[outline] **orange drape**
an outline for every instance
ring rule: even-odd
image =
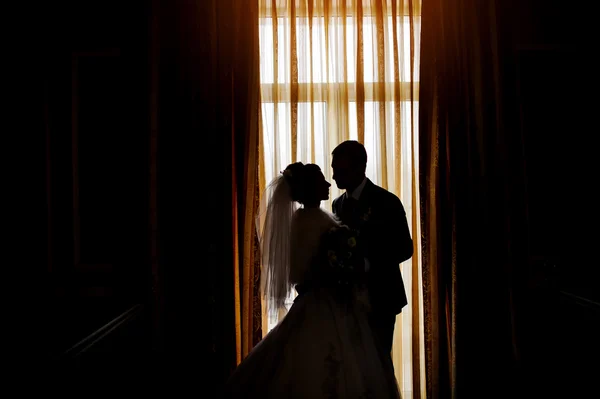
[[[420,135],[421,201],[422,226],[427,392],[428,398],[484,397],[514,396],[511,385],[511,374],[517,358],[514,334],[512,269],[518,261],[516,232],[511,228],[517,196],[512,190],[510,174],[518,169],[519,157],[509,145],[511,112],[507,108],[509,58],[502,31],[501,2],[466,0],[423,0],[422,18]],[[508,203],[512,195],[515,203]]]
[[[239,363],[262,337],[262,324],[260,290],[260,267],[255,222],[258,206],[259,184],[259,141],[260,129],[258,112],[260,99],[259,80],[258,23],[258,6],[254,1],[244,4],[233,2],[228,10],[223,4],[222,12],[231,12],[233,24],[228,34],[232,48],[231,58],[232,74],[232,125],[233,193],[232,204],[233,220],[234,278],[236,355],[236,363]]]

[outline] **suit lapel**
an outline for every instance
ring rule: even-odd
[[[347,195],[346,193],[340,196],[338,201],[336,203],[336,211],[340,218],[344,217],[347,223],[357,228],[363,221],[364,215],[368,213],[370,206],[370,196],[374,185],[368,178],[356,204],[356,207],[352,213],[352,215],[348,215],[345,208]]]
[[[364,187],[358,202],[357,207],[357,213],[356,217],[358,226],[364,226],[364,224],[368,222],[371,217],[372,197],[372,193],[375,186],[371,180],[367,179],[367,181]]]
[[[359,201],[359,207],[362,211],[363,210],[367,209],[370,203],[370,197],[374,184],[370,179],[367,179],[366,183],[360,196]]]

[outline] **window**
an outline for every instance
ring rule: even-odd
[[[327,179],[331,182],[330,153],[336,145],[347,139],[360,139],[366,147],[369,157],[367,177],[399,196],[405,208],[412,236],[419,246],[418,195],[418,137],[417,133],[418,111],[420,31],[420,1],[411,2],[415,9],[392,10],[392,1],[374,2],[363,0],[345,2],[338,0],[313,0],[314,8],[310,17],[304,1],[296,3],[296,9],[291,10],[289,1],[277,0],[273,10],[271,0],[261,0],[259,21],[262,137],[261,149],[264,178],[267,184],[292,161],[317,163]],[[421,386],[424,382],[424,343],[422,334],[416,337],[412,330],[413,314],[418,314],[419,325],[423,325],[422,299],[417,303],[410,303],[397,318],[392,356],[399,385],[404,399],[413,397],[413,371],[420,368]],[[421,287],[421,273],[420,256],[401,265],[407,296],[412,299],[412,287]],[[285,309],[268,314],[263,329],[265,334],[275,326],[293,303],[295,291],[287,301]],[[421,355],[419,364],[413,363],[413,343],[416,338]],[[321,205],[330,210],[332,199],[342,194],[333,183],[330,201]],[[383,9],[376,11],[370,3],[382,5]],[[322,6],[329,3],[327,12]],[[422,298],[422,288],[417,297]]]
[[[391,5],[386,5],[379,18],[370,6],[370,1],[363,0],[363,16],[359,25],[355,10],[348,7],[344,17],[338,1],[334,1],[327,21],[322,8],[316,7],[310,20],[307,10],[298,5],[293,22],[286,2],[281,1],[274,13],[270,1],[263,2],[259,27],[260,43],[260,67],[262,114],[262,151],[265,181],[269,182],[293,160],[316,163],[321,167],[327,179],[331,182],[330,159],[331,150],[344,139],[358,139],[360,124],[364,127],[363,142],[369,154],[367,174],[374,182],[387,188],[402,198],[409,219],[412,212],[412,198],[405,200],[412,193],[413,156],[411,145],[418,146],[415,135],[418,110],[418,80],[420,21],[420,9],[416,8],[411,16],[406,9],[402,15],[392,16]],[[267,333],[286,312],[268,314]],[[331,209],[331,201],[341,193],[333,183],[330,201],[322,204],[324,208]],[[357,64],[358,45],[362,46],[362,62]],[[359,114],[358,103],[364,111]],[[291,295],[288,308],[294,300]]]

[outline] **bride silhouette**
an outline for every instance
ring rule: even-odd
[[[364,259],[361,253],[360,237],[337,220],[333,215],[319,208],[321,201],[329,198],[330,183],[326,181],[319,167],[313,164],[293,163],[269,185],[267,210],[261,236],[263,290],[270,304],[278,308],[284,305],[294,285],[299,294],[285,317],[250,353],[234,372],[227,383],[226,398],[357,398],[400,398],[389,357],[379,351],[367,320],[369,305],[364,280]]]

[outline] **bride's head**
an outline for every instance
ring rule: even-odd
[[[292,199],[304,205],[304,207],[319,207],[320,202],[329,198],[329,189],[331,185],[325,178],[319,166],[315,164],[304,164],[300,162],[296,162],[287,166],[283,174],[291,189],[291,195]]]
[[[319,208],[321,201],[329,199],[329,189],[331,185],[327,182],[318,165],[297,162],[286,167],[281,176],[277,176],[269,187],[268,201],[260,236],[262,262],[264,269],[261,275],[264,293],[269,298],[270,310],[280,309],[288,298],[291,287],[290,279],[291,261],[291,238],[292,222],[296,209],[296,202],[303,204],[304,208]]]

